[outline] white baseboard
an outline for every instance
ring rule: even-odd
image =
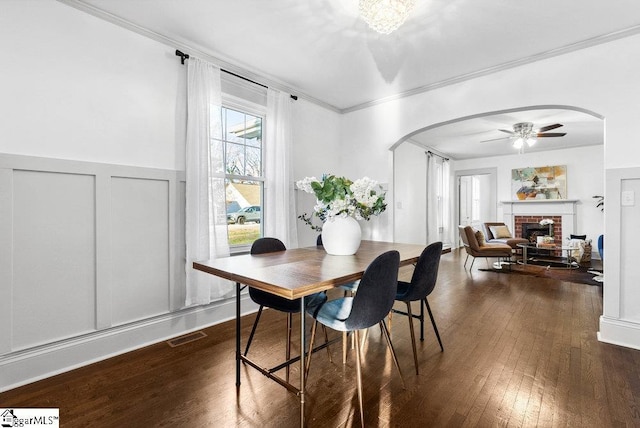
[[[235,318],[235,299],[229,299],[211,304],[212,305],[190,308],[138,322],[27,350],[12,353],[0,357],[0,392],[8,390],[84,366],[118,355]],[[245,293],[241,298],[243,315],[256,311],[257,307]]]
[[[597,337],[599,341],[612,344],[640,350],[640,324],[621,320],[608,318],[604,316],[600,316],[600,330]]]

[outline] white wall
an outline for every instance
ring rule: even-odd
[[[171,49],[57,2],[48,0],[27,1],[3,0],[0,18],[0,36],[5,54],[0,59],[2,94],[0,105],[1,130],[0,152],[57,158],[172,169],[180,169],[184,163],[184,116],[183,109],[185,69]]]
[[[567,165],[567,199],[577,199],[576,214],[576,234],[585,234],[596,242],[597,237],[604,232],[604,215],[596,206],[592,195],[600,195],[604,193],[604,146],[590,146],[571,149],[509,155],[487,158],[453,161],[453,170],[463,170],[492,167],[497,168],[497,216],[495,220],[485,219],[481,221],[502,221],[504,212],[500,201],[506,201],[513,200],[511,185],[511,170],[517,168],[553,165]]]
[[[394,179],[393,200],[388,202],[390,204],[389,208],[394,210],[394,241],[401,242],[423,244],[427,244],[426,218],[427,196],[427,157],[424,149],[412,143],[408,142],[397,147],[394,152]]]
[[[345,143],[344,159],[353,159],[356,153],[361,161],[351,167],[356,175],[372,175],[383,182],[392,178],[389,148],[415,130],[466,116],[514,108],[541,105],[557,105],[572,106],[591,111],[605,118],[605,149],[604,153],[605,187],[617,189],[622,176],[612,174],[617,168],[625,168],[631,175],[623,179],[637,178],[633,174],[640,162],[640,145],[635,143],[637,107],[640,91],[636,76],[640,74],[640,35],[635,35],[548,59],[492,74],[405,98],[391,101],[346,114],[344,118],[342,139]],[[640,349],[640,324],[619,312],[618,308],[623,305],[640,306],[640,298],[629,289],[640,271],[640,264],[628,264],[619,267],[614,263],[629,243],[637,242],[640,237],[629,234],[618,234],[615,230],[636,230],[618,212],[608,208],[605,217],[605,241],[606,245],[605,272],[618,271],[620,276],[608,275],[604,290],[604,312],[600,326],[600,339]],[[613,196],[607,193],[608,201]],[[585,209],[583,218],[588,215]]]
[[[294,164],[293,169],[293,177],[297,181],[309,176],[320,178],[325,173],[329,174],[344,175],[345,173],[339,169],[341,146],[341,122],[338,114],[306,101],[300,99],[294,104],[293,115],[294,128],[293,133]],[[300,247],[315,245],[319,232],[314,231],[301,221],[298,221],[298,243]],[[297,213],[303,213],[312,214],[316,200],[313,195],[296,190]],[[321,224],[317,218],[315,224]]]
[[[183,188],[178,184],[184,165],[186,70],[174,53],[175,47],[158,43],[53,0],[2,0],[0,17],[0,43],[5,54],[0,56],[0,250],[0,391],[234,317],[234,302],[228,300],[197,308],[181,309],[184,302]],[[295,177],[337,171],[341,121],[338,114],[300,100],[294,104]],[[251,302],[243,301],[243,310],[252,310]],[[24,307],[39,309],[32,317]]]

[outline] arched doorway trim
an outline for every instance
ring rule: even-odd
[[[389,150],[393,151],[401,144],[412,137],[423,132],[443,126],[461,122],[468,120],[495,115],[524,111],[551,109],[561,109],[575,111],[587,114],[599,119],[603,120],[604,116],[584,108],[565,105],[538,105],[534,106],[530,106],[499,110],[475,114],[433,124],[418,129],[404,136],[395,142],[389,149]]]

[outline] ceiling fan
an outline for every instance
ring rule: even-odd
[[[525,141],[529,147],[535,144],[538,138],[553,137],[561,137],[566,135],[566,133],[554,132],[546,132],[564,126],[558,123],[541,127],[542,128],[534,129],[534,124],[530,122],[521,122],[513,125],[513,130],[499,129],[499,131],[509,134],[509,136],[493,139],[480,141],[483,142],[496,141],[498,140],[509,139],[513,140],[512,146],[521,151],[522,151]]]

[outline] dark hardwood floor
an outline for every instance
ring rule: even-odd
[[[473,272],[461,268],[465,256],[455,251],[442,257],[438,286],[429,298],[446,350],[441,353],[430,324],[425,325],[425,342],[418,343],[420,375],[415,374],[406,317],[395,315],[392,322],[392,336],[407,385],[404,390],[378,329],[372,327],[366,343],[363,370],[366,426],[423,427],[561,426],[602,427],[640,426],[640,352],[597,342],[598,318],[602,311],[602,288],[523,275],[504,275],[476,270],[486,266],[483,260],[476,261]],[[242,386],[236,396],[234,369],[234,322],[229,322],[203,330],[208,337],[172,349],[164,342],[0,394],[0,407],[59,407],[62,427],[294,427],[299,425],[298,398],[248,366],[242,369]],[[311,427],[360,426],[355,391],[354,351],[344,367],[341,361],[341,344],[332,346],[332,364],[324,351],[314,355],[308,382],[307,421]],[[274,364],[284,355],[285,319],[281,313],[266,310],[250,353],[254,359]],[[254,316],[243,318],[245,339]],[[299,374],[297,364],[292,370],[292,380],[296,385]],[[403,268],[402,276],[410,276],[410,269]]]

